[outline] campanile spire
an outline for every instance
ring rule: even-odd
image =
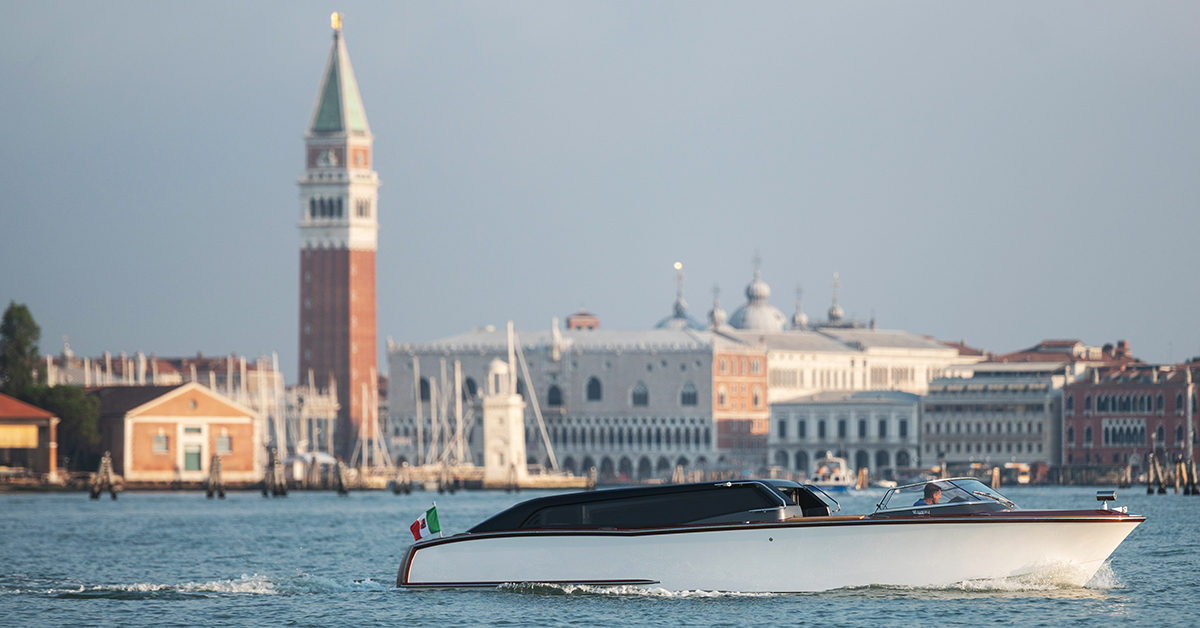
[[[373,140],[342,32],[342,14],[332,14],[333,39],[305,136],[305,170],[298,182],[300,195],[300,381],[306,381],[311,368],[319,385],[335,384],[340,407],[336,441],[339,451],[347,458],[364,420],[376,415],[371,405],[377,387],[376,308],[375,256],[378,226],[376,210],[379,181],[372,164]]]

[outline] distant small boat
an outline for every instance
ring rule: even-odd
[[[857,482],[857,476],[850,472],[848,463],[845,458],[838,457],[827,451],[824,457],[818,458],[814,461],[813,472],[808,483],[821,489],[826,492],[837,493],[845,492],[854,488]]]
[[[527,582],[574,585],[660,587],[670,590],[707,590],[753,592],[802,592],[871,585],[944,586],[966,581],[1021,576],[1046,565],[1073,565],[1081,584],[1090,579],[1116,548],[1146,517],[1107,507],[1115,492],[1100,492],[1103,508],[1088,510],[1023,510],[974,478],[952,478],[889,489],[870,516],[831,516],[838,503],[814,486],[782,480],[756,480],[614,489],[549,496],[522,502],[457,535],[419,540],[408,549],[398,571],[398,588],[465,588]]]

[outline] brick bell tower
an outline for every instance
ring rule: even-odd
[[[342,34],[341,13],[332,14],[333,40],[305,140],[305,170],[298,182],[300,193],[300,382],[307,382],[311,368],[318,388],[324,388],[332,380],[336,386],[339,408],[335,445],[337,452],[348,459],[362,425],[376,414],[370,406],[377,393],[376,299],[377,200],[378,176],[372,169],[372,137]]]

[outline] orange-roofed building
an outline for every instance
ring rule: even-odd
[[[4,394],[0,392],[0,466],[10,471],[20,469],[27,473],[44,474],[50,479],[55,479],[57,475],[57,438],[56,429],[60,419],[52,413]]]

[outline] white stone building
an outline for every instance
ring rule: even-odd
[[[918,449],[919,397],[914,394],[896,391],[827,391],[771,404],[771,431],[768,439],[770,459],[775,466],[811,475],[813,461],[829,452],[847,459],[852,470],[867,467],[873,476],[896,477],[896,470],[916,466]]]
[[[689,329],[617,330],[559,330],[556,321],[552,329],[516,332],[559,468],[582,475],[595,466],[602,481],[637,480],[670,476],[676,465],[688,468],[714,464],[713,381],[715,349],[732,342],[706,332]],[[432,440],[436,428],[440,441],[456,430],[452,409],[445,426],[435,428],[431,416],[438,407],[454,406],[453,396],[438,392],[453,389],[454,362],[461,367],[465,441],[473,464],[482,465],[479,394],[493,359],[507,360],[507,332],[488,327],[425,344],[389,344],[390,451],[395,458],[412,463],[432,462],[445,446]],[[527,402],[525,412],[527,462],[550,466],[524,376],[519,373],[517,391]],[[442,384],[443,360],[448,378]]]

